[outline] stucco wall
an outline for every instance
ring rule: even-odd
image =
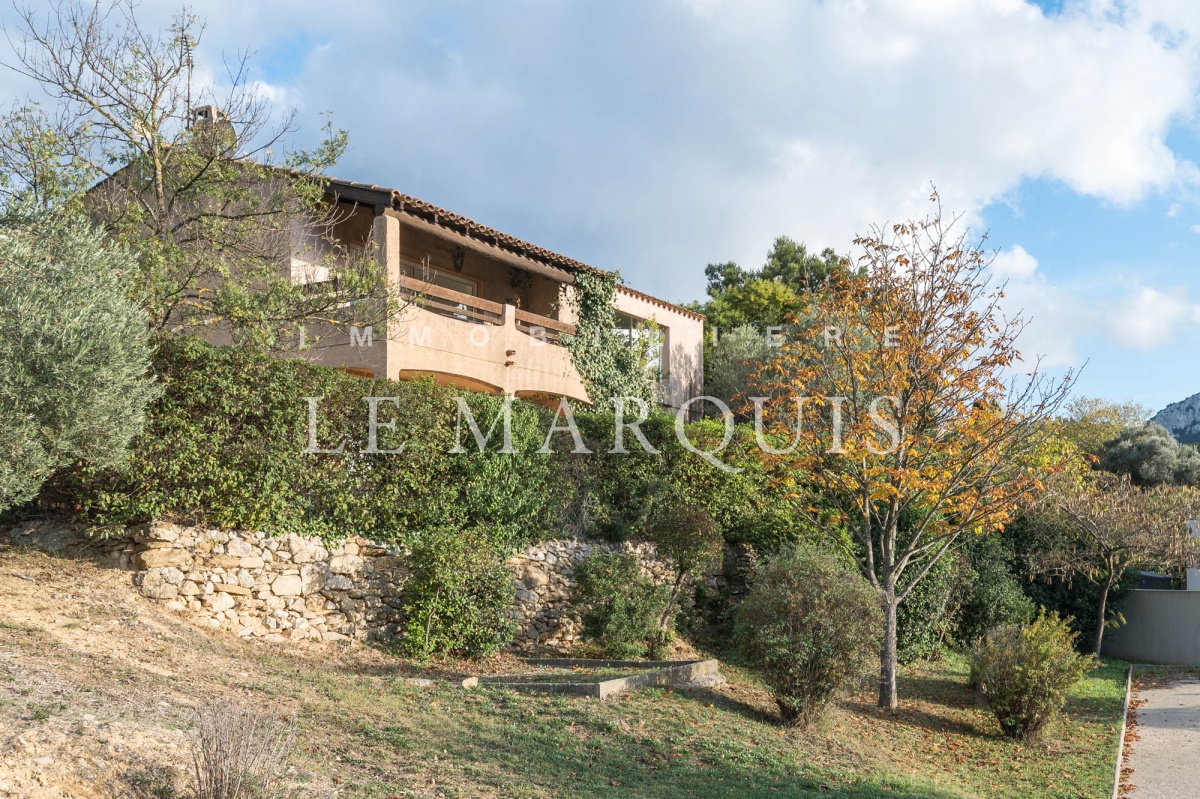
[[[587,392],[566,348],[526,334],[515,326],[512,306],[505,305],[500,325],[480,325],[449,318],[412,305],[404,310],[401,334],[386,343],[388,354],[387,376],[394,379],[427,374],[448,383],[473,390],[507,394],[523,397],[544,393],[587,402]]]
[[[316,329],[313,335],[323,337],[321,345],[297,354],[307,360],[392,378],[426,373],[467,388],[533,397],[552,395],[586,400],[586,391],[564,348],[529,341],[529,336],[516,330],[509,318],[487,331],[474,331],[475,341],[466,340],[475,325],[448,318],[435,319],[433,314],[412,306],[395,323],[374,325],[371,347],[352,346],[348,334]],[[502,263],[472,249],[463,248],[461,271],[453,271],[455,243],[408,225],[392,214],[375,216],[371,235],[392,284],[425,257],[435,267],[475,282],[481,298],[568,323],[576,323],[572,302],[573,286]],[[674,409],[703,393],[703,319],[651,297],[618,285],[615,302],[618,311],[640,320],[655,320],[664,335],[664,360],[663,402]],[[444,342],[423,345],[429,334]],[[365,220],[355,219],[357,226],[365,229]],[[485,338],[493,346],[479,346]]]
[[[616,309],[639,320],[654,320],[663,331],[665,356],[664,373],[665,404],[677,409],[691,398],[702,394],[703,380],[703,320],[656,302],[618,286],[615,301]]]
[[[1200,665],[1200,591],[1152,590],[1137,590],[1132,593],[1123,611],[1127,623],[1106,633],[1103,653],[1109,656],[1139,662],[1178,665]]]

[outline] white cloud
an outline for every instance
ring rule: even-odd
[[[842,251],[868,226],[926,212],[930,181],[936,183],[947,208],[965,212],[970,222],[991,202],[1021,203],[1016,189],[1029,177],[1055,180],[1075,192],[1119,205],[1197,185],[1198,168],[1167,145],[1170,131],[1196,122],[1200,80],[1200,5],[1188,0],[1075,0],[1052,16],[1021,0],[854,0],[838,3],[779,0],[695,0],[409,4],[358,0],[339,5],[297,0],[284,16],[270,3],[216,0],[203,9],[210,23],[203,52],[279,48],[295,62],[284,77],[260,75],[274,104],[299,104],[309,132],[318,129],[322,110],[351,131],[351,149],[341,175],[399,188],[598,266],[619,269],[640,288],[677,300],[703,295],[702,265],[730,259],[755,267],[779,233]],[[1010,278],[1010,299],[1027,307],[1044,331],[1038,341],[1062,359],[1072,358],[1073,330],[1104,329],[1071,287],[1053,285],[1027,251],[1013,247],[995,267]],[[173,0],[147,0],[142,9],[165,20]],[[1161,339],[1152,324],[1127,337],[1131,343]]]
[[[1015,245],[1009,249],[1001,252],[992,260],[991,269],[994,275],[1001,280],[1028,280],[1033,278],[1038,267],[1038,261],[1020,245]]]
[[[1156,0],[1115,6],[1108,0],[1078,0],[1053,16],[1019,0],[792,2],[781,0],[662,0],[656,2],[423,6],[364,0],[341,7],[301,0],[281,19],[269,5],[225,0],[207,8],[212,44],[221,49],[262,48],[266,37],[308,36],[287,99],[300,102],[313,129],[326,108],[351,130],[353,149],[343,170],[348,176],[401,188],[597,265],[619,269],[645,289],[680,299],[702,294],[701,265],[726,258],[757,266],[772,237],[781,233],[842,250],[869,225],[925,212],[930,180],[936,183],[948,208],[966,211],[970,222],[990,202],[1003,201],[1028,177],[1057,180],[1076,192],[1120,204],[1198,182],[1196,166],[1170,149],[1166,137],[1174,126],[1195,120],[1200,82],[1200,4]]]
[[[1017,316],[1028,322],[1017,343],[1027,364],[1041,357],[1047,367],[1080,366],[1084,360],[1079,351],[1079,341],[1103,339],[1123,351],[1147,351],[1170,344],[1186,330],[1200,326],[1200,305],[1191,299],[1186,288],[1181,286],[1161,289],[1117,277],[1072,284],[1056,284],[1045,277],[1037,259],[1019,244],[995,257],[991,267],[994,278],[1004,284],[1003,310],[1010,319]]]
[[[1186,290],[1178,287],[1167,292],[1149,287],[1138,287],[1124,297],[1112,317],[1107,333],[1110,340],[1125,347],[1143,350],[1149,350],[1168,344],[1186,327],[1196,325],[1200,320],[1200,306],[1188,299]]]
[[[1050,368],[1079,366],[1083,360],[1075,342],[1083,335],[1095,329],[1098,318],[1095,307],[1075,293],[1050,283],[1040,271],[1038,260],[1021,246],[1017,245],[998,254],[990,266],[995,280],[1003,283],[1004,297],[1000,304],[1007,318],[1021,320],[1026,324],[1016,343],[1025,364],[1030,365],[1041,359],[1042,365]]]

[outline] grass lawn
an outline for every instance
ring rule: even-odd
[[[727,684],[710,688],[655,688],[601,702],[578,697],[518,694],[487,686],[466,690],[457,685],[463,674],[512,674],[522,666],[509,656],[484,665],[448,664],[424,667],[370,647],[274,645],[203,630],[131,591],[125,575],[82,563],[0,548],[0,774],[0,781],[22,786],[13,796],[179,796],[190,761],[187,732],[193,707],[232,698],[297,717],[298,735],[292,766],[317,796],[350,799],[475,799],[777,797],[1048,799],[1052,797],[1101,799],[1110,793],[1126,666],[1115,661],[1095,671],[1071,696],[1066,717],[1036,746],[1002,740],[996,722],[966,687],[967,667],[959,656],[901,670],[901,707],[893,714],[876,709],[870,688],[840,701],[820,728],[804,732],[778,727],[771,698],[753,677],[723,663]]]
[[[1038,745],[1023,745],[1000,739],[997,724],[966,687],[966,663],[950,655],[942,661],[905,670],[901,681],[902,707],[893,716],[876,709],[868,691],[840,704],[820,729],[803,733],[778,727],[772,721],[769,697],[752,678],[723,666],[732,682],[721,689],[654,689],[607,702],[567,697],[518,695],[491,688],[469,691],[445,684],[421,688],[402,678],[347,674],[332,684],[325,673],[298,674],[285,691],[305,707],[304,718],[321,718],[321,730],[310,725],[305,736],[340,783],[344,797],[445,796],[576,797],[838,796],[843,797],[1013,797],[1105,797],[1110,790],[1124,685],[1125,664],[1113,662],[1095,671],[1072,695],[1064,720]],[[385,775],[398,770],[408,776],[400,781]]]

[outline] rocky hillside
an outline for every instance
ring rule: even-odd
[[[1182,443],[1193,443],[1200,442],[1200,394],[1196,394],[1181,401],[1169,405],[1152,417],[1151,421],[1169,430]]]

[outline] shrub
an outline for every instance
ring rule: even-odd
[[[706,357],[704,388],[707,394],[721,399],[740,411],[742,403],[738,403],[739,396],[746,394],[756,371],[760,365],[769,361],[778,352],[768,341],[766,336],[752,325],[740,325],[727,332],[723,331],[717,344],[712,347],[711,357]]]
[[[152,406],[149,425],[134,441],[133,456],[121,469],[84,467],[53,482],[43,494],[44,503],[77,510],[84,520],[100,526],[123,526],[156,518],[199,525],[334,537],[354,535],[401,544],[417,541],[425,531],[448,527],[485,527],[510,548],[526,543],[529,530],[545,529],[553,494],[545,487],[554,463],[532,452],[541,444],[537,421],[544,412],[529,402],[511,402],[514,454],[479,452],[465,423],[461,434],[466,453],[453,455],[457,416],[453,390],[430,381],[363,380],[326,367],[233,347],[213,347],[194,337],[174,336],[160,339],[152,362],[165,392]],[[378,448],[386,451],[406,442],[402,453],[365,453],[369,396],[397,399],[379,402],[379,422],[395,424],[395,432],[379,427]],[[485,431],[500,406],[494,397],[466,392],[465,398]],[[342,454],[308,453],[309,397],[320,397],[316,411],[317,445],[322,450],[344,445]],[[518,471],[522,480],[504,479]]]
[[[877,593],[860,575],[841,564],[832,555],[807,547],[794,547],[760,563],[749,592],[736,612],[735,639],[746,661],[760,673],[771,689],[785,722],[802,726],[813,724],[839,689],[877,663],[882,614]]]
[[[1068,691],[1094,666],[1094,657],[1077,654],[1074,647],[1077,634],[1070,629],[1069,621],[1053,613],[1048,615],[1043,612],[1033,622],[1019,626],[1007,625],[996,629],[979,642],[972,653],[971,680],[990,707],[1006,736],[1017,739],[1034,739],[1062,708]]]
[[[998,577],[993,580],[981,576],[975,580],[964,607],[956,636],[959,641],[968,646],[973,645],[991,630],[1001,626],[1012,625],[1018,626],[1029,621],[1036,614],[1036,605],[1021,589],[1015,580],[1008,576]]]
[[[954,554],[948,554],[935,563],[898,608],[898,662],[906,664],[925,659],[936,659],[941,653],[943,644],[955,629],[960,604],[967,588],[968,568],[962,559]],[[901,589],[906,583],[922,564],[917,562],[901,577]]]
[[[79,458],[101,467],[117,464],[127,456],[129,441],[143,428],[146,406],[159,392],[148,373],[151,346],[146,321],[136,302],[127,297],[125,282],[135,267],[128,253],[109,248],[102,235],[81,224],[53,219],[22,227],[7,227],[0,239],[0,420],[0,511],[33,498],[48,475]]]
[[[195,713],[191,742],[195,799],[268,799],[282,795],[281,779],[294,742],[295,724],[274,713],[264,714],[243,705],[220,702],[202,704]]]
[[[407,624],[400,645],[407,654],[419,657],[447,655],[477,658],[492,654],[511,639],[516,630],[513,608],[514,597],[511,576],[495,543],[479,531],[443,529],[429,532],[413,548],[407,562],[413,573],[405,589]]]
[[[663,614],[669,612],[670,588],[656,584],[642,573],[637,559],[631,555],[616,553],[600,553],[587,558],[574,569],[573,576],[575,582],[571,599],[573,608],[582,618],[584,639],[597,644],[604,656],[616,659],[662,658],[672,637],[669,628],[665,634],[660,625]]]
[[[680,595],[688,579],[700,577],[720,560],[723,550],[723,541],[719,526],[704,509],[685,504],[677,497],[667,501],[653,514],[644,536],[654,545],[657,556],[671,565],[674,575],[667,605],[660,620],[660,631],[664,638],[669,635],[671,623],[679,608]]]
[[[1002,538],[994,536],[969,540],[965,549],[969,563],[969,585],[962,607],[955,637],[959,642],[968,646],[972,645],[994,628],[1004,625],[1018,625],[1026,623],[1035,615],[1036,606],[1022,590],[1012,573],[1010,557]]]
[[[728,473],[683,447],[675,434],[675,416],[655,410],[640,427],[649,442],[660,454],[646,453],[630,432],[624,436],[627,453],[614,453],[614,412],[593,410],[575,414],[590,455],[563,455],[555,466],[555,494],[566,499],[563,526],[568,534],[603,538],[612,542],[638,539],[650,523],[666,489],[669,494],[683,497],[690,506],[704,510],[719,526],[728,541],[749,543],[760,549],[775,549],[780,544],[796,540],[798,530],[807,531],[807,502],[801,500],[792,489],[779,484],[759,457],[752,424],[738,426],[731,441],[723,449],[724,424],[708,418],[686,425],[687,438],[699,449],[719,452],[718,458],[741,471]]]

